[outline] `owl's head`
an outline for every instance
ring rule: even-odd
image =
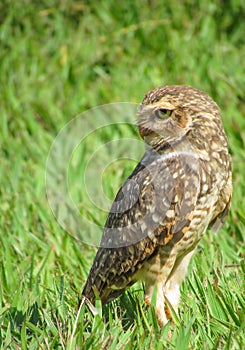
[[[203,126],[208,123],[212,129],[220,128],[221,123],[219,113],[219,109],[215,102],[206,94],[202,91],[189,86],[175,86],[166,86],[157,88],[152,90],[147,93],[138,109],[139,131],[141,136],[147,144],[155,149],[160,149],[168,145],[173,145],[179,142],[192,131],[199,130],[205,132]]]

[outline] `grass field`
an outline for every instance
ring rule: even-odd
[[[5,1],[0,3],[0,61],[1,101],[0,131],[1,157],[0,177],[1,185],[0,218],[1,271],[0,290],[0,349],[178,349],[217,349],[234,350],[245,348],[245,243],[245,65],[244,25],[245,7],[243,0],[217,1],[145,1],[125,1],[121,3],[114,1]],[[76,116],[95,106],[118,102],[139,103],[146,92],[154,87],[167,84],[189,84],[204,90],[220,105],[233,161],[233,178],[234,190],[231,212],[225,226],[217,233],[208,232],[203,239],[191,263],[188,276],[183,284],[179,319],[160,330],[157,325],[153,309],[144,307],[142,285],[136,285],[117,300],[102,309],[98,303],[98,314],[94,317],[83,304],[78,314],[78,297],[92,263],[96,248],[79,240],[80,235],[84,236],[85,228],[81,226],[81,232],[74,233],[74,228],[64,230],[53,214],[47,199],[45,179],[47,172],[46,164],[51,146],[61,129]],[[131,124],[119,128],[117,123],[126,121],[121,107],[119,115],[113,116],[114,124],[90,135],[89,139],[77,148],[68,165],[66,155],[71,146],[73,135],[61,144],[59,160],[52,170],[60,166],[69,169],[69,192],[82,217],[87,218],[89,223],[102,226],[106,218],[106,210],[100,210],[90,201],[82,184],[85,162],[106,142],[123,138],[140,139]],[[119,187],[135,165],[135,161],[120,160],[114,164],[109,161],[115,157],[113,146],[106,148],[105,161],[108,165],[102,177],[103,190],[111,200]],[[97,120],[91,118],[91,128],[96,129]],[[61,215],[70,219],[69,209]],[[83,133],[82,127],[71,132]],[[64,182],[60,178],[60,189]],[[63,197],[57,205],[62,205]],[[172,337],[167,336],[171,329]]]

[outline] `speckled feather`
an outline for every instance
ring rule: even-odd
[[[231,195],[231,163],[227,148],[227,141],[222,125],[218,107],[207,94],[197,89],[187,86],[167,86],[155,89],[147,93],[139,109],[138,115],[140,132],[146,143],[146,152],[134,171],[118,192],[105,225],[103,236],[82,294],[94,304],[95,294],[105,303],[119,295],[126,288],[138,280],[144,280],[146,284],[146,303],[150,302],[153,284],[158,283],[163,296],[159,295],[159,301],[156,308],[159,324],[164,325],[166,321],[166,314],[164,310],[164,295],[171,299],[171,294],[167,289],[168,284],[184,259],[188,260],[184,267],[184,275],[189,261],[186,257],[192,254],[197,244],[208,227],[217,227],[224,222],[229,210]],[[173,297],[173,305],[177,307],[179,296],[179,286],[183,278],[176,273],[173,290],[177,288],[177,297]],[[159,109],[171,111],[171,116],[165,116],[162,120],[156,117]]]

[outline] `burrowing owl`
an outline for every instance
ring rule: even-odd
[[[201,237],[208,228],[218,229],[225,220],[229,210],[232,190],[231,173],[231,162],[227,147],[227,139],[222,124],[218,106],[206,93],[189,86],[165,86],[154,89],[146,94],[137,114],[140,134],[146,143],[146,151],[138,165],[120,189],[116,197],[105,225],[103,236],[82,294],[93,303],[98,296],[103,304],[119,296],[123,290],[139,280],[145,281],[145,303],[150,304],[153,293],[156,289],[156,313],[160,326],[166,324],[169,315],[166,311],[166,299],[177,313],[180,296],[180,286],[186,274],[189,262]]]

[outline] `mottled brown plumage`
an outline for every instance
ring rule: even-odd
[[[219,108],[209,96],[200,90],[187,86],[165,86],[153,90],[147,93],[138,109],[139,130],[146,143],[146,152],[138,165],[117,194],[106,223],[100,247],[97,253],[82,294],[94,304],[95,295],[105,303],[120,295],[123,290],[138,280],[145,281],[145,300],[148,305],[151,301],[154,285],[157,287],[156,312],[160,326],[166,324],[168,316],[165,311],[166,298],[177,312],[180,295],[180,286],[186,274],[188,265],[196,246],[207,228],[218,228],[224,222],[229,210],[232,189],[231,178],[231,162],[227,147],[227,140],[221,121]]]

